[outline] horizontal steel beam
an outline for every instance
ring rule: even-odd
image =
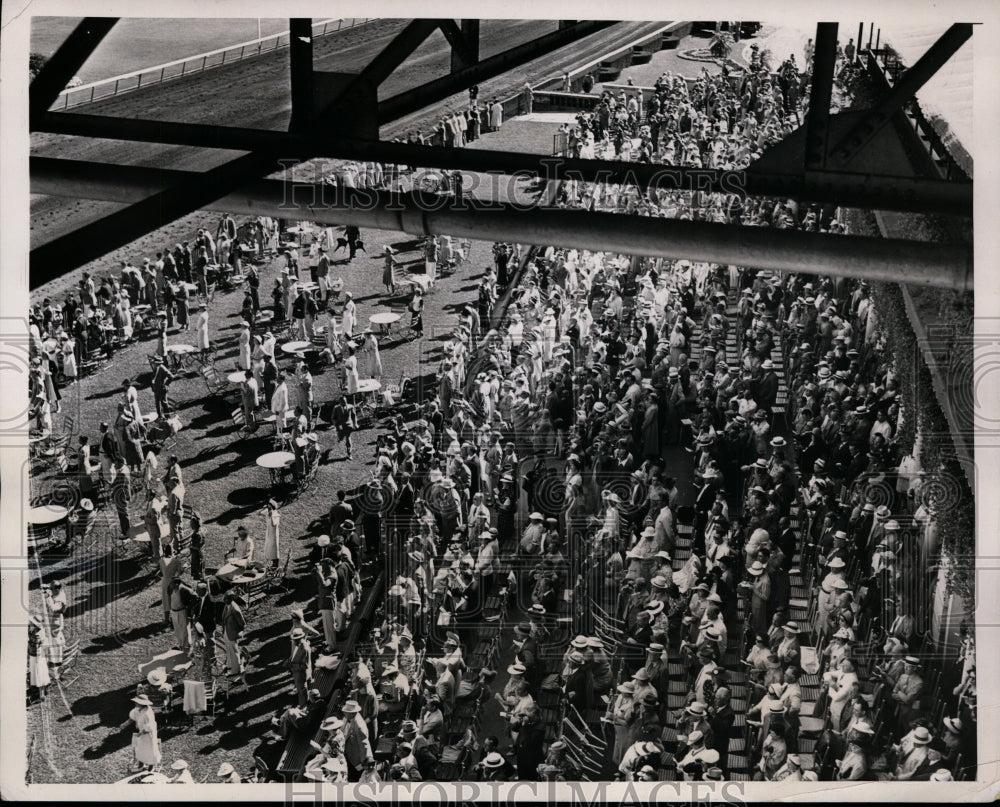
[[[237,190],[207,205],[206,209],[242,214],[309,220],[330,225],[353,225],[416,235],[445,234],[481,240],[507,241],[618,253],[704,261],[777,271],[859,278],[971,290],[973,285],[972,250],[968,246],[806,232],[557,209],[529,208],[464,198],[460,204],[449,198],[424,194],[393,194],[363,190],[338,190],[326,185],[262,179],[242,182]],[[133,203],[190,177],[192,173],[49,159],[31,158],[31,192]]]
[[[47,278],[54,269],[60,273],[101,257],[156,229],[208,204],[237,185],[247,176],[259,176],[274,170],[277,164],[274,156],[263,153],[251,153],[234,158],[206,172],[186,172],[176,175],[176,181],[165,185],[152,194],[136,200],[128,206],[32,249],[30,253],[29,275],[33,286],[38,284],[36,279]],[[114,168],[106,168],[110,175],[114,173]]]
[[[634,184],[640,187],[748,194],[752,196],[780,196],[793,199],[872,209],[971,215],[973,208],[972,183],[848,174],[818,173],[807,177],[778,171],[722,171],[614,161],[574,159],[514,152],[449,148],[401,143],[291,134],[279,131],[66,113],[48,113],[40,119],[35,130],[70,135],[247,151],[266,149],[287,155],[289,159],[300,159],[304,155],[479,172],[523,173],[554,180],[564,178]]]

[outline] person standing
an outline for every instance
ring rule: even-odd
[[[433,288],[436,281],[436,271],[439,254],[439,245],[436,237],[430,236],[425,243],[424,249],[425,271],[428,281],[428,288]]]
[[[171,617],[175,639],[174,649],[187,651],[190,645],[188,633],[188,609],[195,599],[195,593],[178,577],[174,577],[171,581],[168,591]]]
[[[353,294],[350,292],[345,292],[345,300],[342,318],[342,333],[348,341],[353,337],[353,331],[357,323],[356,312],[356,305],[353,299]]]
[[[344,752],[348,765],[348,776],[350,781],[355,782],[359,780],[366,760],[373,757],[368,727],[361,715],[361,707],[357,700],[348,700],[342,707],[345,724],[343,731],[344,741]]]
[[[129,721],[134,724],[134,732],[131,744],[133,755],[133,763],[129,770],[136,771],[152,768],[160,764],[162,757],[158,738],[155,714],[152,708],[152,703],[146,695],[140,695],[131,699],[135,705],[129,714]]]
[[[337,607],[336,598],[336,589],[338,581],[334,560],[330,557],[324,557],[316,566],[317,598],[327,652],[333,652],[336,646],[335,611]]]
[[[265,539],[263,549],[263,560],[272,567],[278,566],[280,557],[280,525],[281,517],[277,502],[273,498],[268,500],[265,512]]]
[[[223,640],[227,658],[228,672],[230,676],[239,676],[242,685],[246,689],[245,663],[238,643],[243,639],[246,625],[245,617],[242,611],[242,598],[230,591],[224,595],[224,607],[222,617]]]
[[[191,530],[190,541],[190,549],[191,575],[194,580],[201,580],[204,575],[204,547],[205,543],[204,536],[201,531],[202,520],[199,513],[193,512],[190,519],[190,526]]]
[[[203,360],[208,357],[210,350],[209,323],[209,315],[208,306],[206,305],[199,314],[197,323],[198,339],[198,344]]]
[[[175,375],[165,366],[163,358],[159,356],[153,356],[154,369],[151,384],[158,418],[162,419],[171,411],[167,395],[168,387]]]
[[[258,384],[251,370],[245,370],[245,378],[241,385],[241,402],[245,426],[252,431],[256,429],[256,412],[260,404]]]
[[[299,708],[304,708],[308,702],[307,693],[308,687],[312,680],[313,673],[312,668],[312,651],[311,646],[306,638],[304,629],[296,628],[291,634],[293,649],[289,661],[289,665],[294,685],[296,690]]]
[[[111,495],[119,520],[121,539],[126,541],[130,536],[130,529],[129,506],[131,502],[131,475],[122,456],[118,456],[115,461],[115,475],[111,485]]]
[[[288,392],[286,380],[286,375],[284,371],[278,369],[277,381],[277,385],[271,397],[270,404],[272,413],[276,416],[275,426],[277,435],[284,436],[285,419],[289,406]]]
[[[185,281],[178,285],[174,297],[176,308],[176,319],[179,330],[184,331],[189,330],[189,305],[190,293]]]
[[[386,288],[387,292],[390,296],[395,295],[395,286],[396,280],[395,269],[398,262],[394,259],[395,250],[389,246],[384,246],[384,265],[382,281]]]
[[[503,119],[503,106],[498,99],[494,99],[489,109],[490,130],[495,132],[499,130],[502,125]]]
[[[333,420],[339,439],[346,444],[347,458],[351,460],[353,451],[352,434],[357,430],[358,426],[356,409],[352,401],[346,396],[341,396],[335,405],[333,411]]]

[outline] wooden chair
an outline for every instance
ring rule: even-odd
[[[201,368],[200,373],[204,381],[209,394],[216,395],[225,392],[230,388],[227,380],[221,377],[214,365],[210,363],[205,365]]]
[[[270,593],[273,590],[287,590],[285,583],[291,558],[291,551],[289,548],[286,552],[284,564],[269,568],[266,572],[266,578],[267,582],[266,593]]]
[[[246,609],[248,613],[252,612],[256,607],[266,599],[269,588],[269,580],[267,574],[243,586],[243,597],[247,604]]]

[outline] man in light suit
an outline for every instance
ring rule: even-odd
[[[437,659],[433,662],[438,674],[435,684],[435,691],[441,702],[441,709],[446,718],[454,711],[457,688],[455,677],[446,659]]]
[[[279,371],[278,376],[278,383],[271,397],[270,406],[272,411],[276,417],[276,433],[283,436],[284,430],[285,415],[289,408],[289,398],[285,371]]]
[[[242,598],[230,591],[225,594],[224,599],[225,604],[222,616],[222,624],[223,638],[227,659],[229,675],[239,675],[244,689],[247,685],[245,674],[244,662],[237,643],[243,638],[246,622],[242,609]]]
[[[910,722],[920,709],[920,700],[924,685],[923,679],[919,673],[919,661],[916,657],[908,656],[904,659],[904,671],[897,680],[891,694],[892,700],[898,704],[898,711],[897,736],[904,734],[910,730]]]
[[[297,694],[299,707],[304,708],[307,702],[307,688],[312,679],[312,649],[305,635],[305,631],[301,628],[297,628],[292,631],[291,637],[293,644],[293,648],[289,662],[289,666]]]
[[[342,710],[345,723],[343,730],[344,742],[344,754],[348,764],[348,773],[349,781],[355,782],[359,780],[365,760],[373,756],[367,725],[360,715],[361,709],[360,704],[354,700],[349,700],[343,704]]]

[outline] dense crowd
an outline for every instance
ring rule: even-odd
[[[903,419],[898,379],[865,282],[548,247],[523,255],[520,246],[497,244],[473,302],[461,307],[438,369],[437,388],[406,413],[393,414],[377,442],[371,480],[352,496],[340,490],[301,572],[314,580],[314,597],[290,616],[288,668],[296,702],[279,710],[254,762],[273,771],[266,750],[306,744],[310,750],[295,776],[332,782],[472,778],[488,781],[594,779],[947,780],[975,770],[975,638],[964,635],[961,656],[944,671],[927,640],[937,552],[935,501],[922,496],[913,460],[896,442]],[[572,137],[575,154],[740,169],[796,126],[809,92],[791,57],[774,76],[755,65],[743,76],[661,77],[650,99],[605,93],[595,112],[582,115]],[[274,357],[274,323],[324,347],[318,355],[343,376],[331,419],[350,456],[360,380],[382,375],[375,333],[357,333],[352,296],[333,275],[327,253],[341,247],[354,257],[362,234],[349,228],[341,240],[327,231],[313,239],[310,289],[297,250],[288,250],[262,335],[262,306],[250,267],[239,356],[245,422],[253,426],[264,409],[283,431],[290,401]],[[179,461],[170,458],[165,484],[170,529],[155,549],[163,569],[165,612],[182,647],[210,678],[212,636],[219,630],[228,676],[244,676],[242,596],[195,564],[197,539],[190,543],[193,586],[181,580],[183,485]],[[563,206],[844,233],[842,211],[780,200],[671,192],[650,196],[635,188],[567,181],[558,200]],[[341,648],[342,635],[363,596],[360,571],[368,563],[385,572],[382,621],[365,647]],[[461,247],[442,237],[424,244],[424,274],[409,303],[416,329],[423,295]],[[150,697],[140,693],[133,716],[137,764],[160,763]],[[317,411],[304,360],[295,372],[299,398],[289,438],[307,442]],[[125,463],[157,489],[149,457],[128,449],[128,421],[143,423],[127,382],[122,402]],[[278,561],[280,509],[275,502],[265,512],[263,559]],[[42,401],[57,402],[56,367],[41,361],[32,378]],[[330,696],[315,685],[320,668],[347,664],[347,684]],[[260,556],[245,529],[227,558],[246,568]],[[57,320],[49,305],[36,314],[40,357]],[[442,123],[456,146],[468,135],[469,116]],[[250,250],[262,251],[278,224],[260,221]],[[130,271],[125,289],[108,294],[134,304],[143,291]],[[385,248],[385,285],[392,294],[398,279],[392,248]],[[79,303],[84,320],[102,306],[88,285]],[[479,730],[498,702],[504,732]],[[695,479],[693,500],[682,489],[681,476]]]

